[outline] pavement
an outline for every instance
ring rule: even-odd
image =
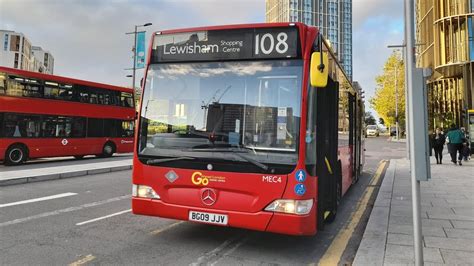
[[[447,153],[444,158],[445,164],[437,165],[433,157],[431,157],[431,180],[421,183],[421,209],[424,262],[428,265],[474,265],[474,159],[465,163],[461,166],[452,164]],[[386,172],[355,258],[353,265],[414,265],[412,213],[410,168],[408,159],[392,159]]]
[[[119,158],[121,159],[96,162],[89,160],[85,163],[85,161],[81,164],[71,164],[43,166],[40,167],[36,164],[34,168],[28,168],[20,166],[14,167],[10,170],[8,167],[1,168],[0,175],[0,186],[19,184],[42,181],[67,178],[104,173],[117,171],[130,170],[132,167],[132,159],[128,158]]]

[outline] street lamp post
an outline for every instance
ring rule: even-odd
[[[398,142],[399,138],[399,125],[398,106],[398,62],[395,67],[395,109],[396,127],[396,139]],[[400,50],[398,48],[403,48],[406,46],[404,45],[388,45],[387,48],[396,48],[395,51],[399,52],[398,51]]]
[[[137,35],[138,31],[137,31],[139,27],[145,27],[150,26],[153,24],[151,23],[146,23],[142,25],[135,25],[134,28],[134,32],[130,32],[126,33],[127,35],[130,34],[134,34],[134,42],[132,50],[133,52],[133,64],[132,71],[133,69],[132,80],[132,89],[135,90],[136,69],[136,49]],[[140,31],[143,32],[145,31]]]
[[[398,83],[397,85],[398,77],[398,63],[395,67],[395,107],[396,125],[396,139],[398,142],[399,138],[399,124],[398,107]]]

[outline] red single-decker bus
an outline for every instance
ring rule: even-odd
[[[133,165],[132,209],[134,214],[156,216],[223,226],[229,226],[294,235],[312,235],[323,228],[325,222],[334,220],[339,202],[351,185],[358,180],[363,164],[363,142],[362,138],[364,109],[360,91],[353,88],[352,84],[342,70],[333,52],[317,28],[298,23],[274,23],[206,27],[156,32],[152,39],[143,90]]]

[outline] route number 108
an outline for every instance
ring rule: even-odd
[[[280,32],[276,37],[276,46],[275,43],[275,39],[273,34],[267,33],[260,36],[260,34],[257,34],[255,38],[255,53],[256,55],[260,54],[260,52],[266,55],[271,54],[274,50],[280,54],[283,54],[287,52],[289,47],[287,42],[288,38],[288,34],[284,32]]]

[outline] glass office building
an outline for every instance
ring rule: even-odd
[[[447,128],[453,123],[463,126],[467,126],[467,111],[473,109],[474,103],[474,0],[417,0],[416,10],[417,36],[417,66],[431,69],[433,73],[427,82],[428,90],[428,105],[430,130],[438,127]]]
[[[266,0],[266,22],[300,22],[318,27],[326,38],[330,41],[331,45],[347,75],[352,81],[352,0]]]

